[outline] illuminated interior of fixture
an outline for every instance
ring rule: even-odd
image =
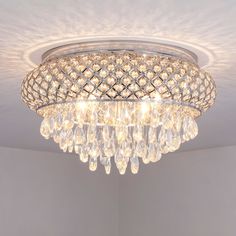
[[[43,137],[47,139],[52,138],[64,152],[74,152],[78,154],[82,162],[89,162],[89,169],[95,171],[99,162],[103,165],[107,174],[111,171],[112,161],[116,164],[120,174],[124,174],[129,164],[133,174],[138,172],[140,159],[144,163],[156,162],[161,159],[162,154],[177,150],[183,142],[193,139],[198,134],[198,128],[195,119],[210,107],[214,102],[216,93],[214,82],[209,74],[198,67],[196,55],[185,49],[170,45],[128,40],[105,40],[101,41],[78,43],[61,46],[50,50],[42,55],[42,64],[28,74],[22,84],[22,99],[29,107],[43,117],[40,131]]]

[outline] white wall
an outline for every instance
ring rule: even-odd
[[[138,175],[134,176],[128,173],[124,176],[112,175],[107,177],[101,168],[93,174],[79,161],[70,156],[63,154],[29,151],[17,149],[0,148],[0,236],[48,236],[79,236],[151,236],[155,235],[168,236],[236,236],[236,189],[235,185],[236,175],[236,146],[172,154],[167,156],[157,164],[142,166]]]
[[[178,153],[170,155],[164,158],[156,165],[142,166],[140,173],[136,176],[127,175],[120,179],[119,222],[120,236],[151,236],[155,235],[166,236],[236,236],[236,146],[233,147],[228,147]]]
[[[64,158],[69,155],[61,154],[29,151],[16,149],[0,148],[0,236],[7,236],[96,236],[117,236],[118,218],[118,189],[117,178],[112,175],[108,177],[101,168],[96,173],[91,173],[80,161],[76,160],[71,156],[68,158]]]

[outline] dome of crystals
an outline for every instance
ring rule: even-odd
[[[154,53],[148,54],[126,50],[101,50],[94,52],[87,52],[64,55],[60,57],[49,57],[42,64],[27,75],[22,85],[22,99],[28,106],[44,118],[40,130],[41,134],[47,139],[52,137],[64,152],[74,152],[78,154],[82,162],[89,162],[89,167],[92,171],[96,170],[98,161],[105,167],[106,173],[110,173],[112,160],[114,161],[120,173],[124,174],[129,163],[133,174],[138,172],[140,159],[145,164],[158,161],[164,153],[172,152],[178,149],[182,143],[194,138],[197,134],[198,130],[195,118],[205,111],[215,102],[215,85],[210,75],[199,68],[194,62],[170,55]]]

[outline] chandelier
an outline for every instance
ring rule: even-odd
[[[121,174],[124,174],[129,165],[133,174],[138,173],[140,160],[145,164],[160,161],[162,154],[175,151],[180,148],[181,144],[194,138],[198,133],[198,128],[195,119],[208,109],[214,102],[216,94],[215,84],[210,75],[198,67],[196,55],[185,49],[169,45],[127,40],[102,40],[104,41],[78,43],[61,46],[50,50],[43,54],[41,64],[27,75],[22,84],[22,98],[29,108],[37,112],[43,119],[40,129],[41,135],[46,139],[52,138],[64,152],[75,152],[83,163],[88,162],[90,171],[95,171],[99,162],[103,165],[107,174],[111,172],[111,165],[113,161]]]

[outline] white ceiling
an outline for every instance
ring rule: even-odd
[[[0,0],[0,122],[0,146],[4,146],[39,150],[58,151],[57,146],[52,142],[44,140],[39,133],[40,118],[26,107],[20,100],[20,84],[26,73],[33,68],[33,62],[39,62],[40,53],[47,48],[67,42],[86,39],[86,38],[95,39],[99,37],[127,37],[144,38],[156,41],[165,40],[181,42],[194,48],[201,48],[209,57],[211,63],[206,69],[212,73],[217,85],[218,94],[215,106],[199,120],[200,133],[196,139],[186,144],[181,150],[203,148],[236,144],[235,133],[236,129],[234,123],[236,119],[236,66],[235,62],[236,52],[236,0],[200,0],[196,1],[182,0],[178,1],[170,0],[140,0],[136,1],[120,0],[108,0],[64,1],[60,0],[54,1],[10,0],[6,1]]]

